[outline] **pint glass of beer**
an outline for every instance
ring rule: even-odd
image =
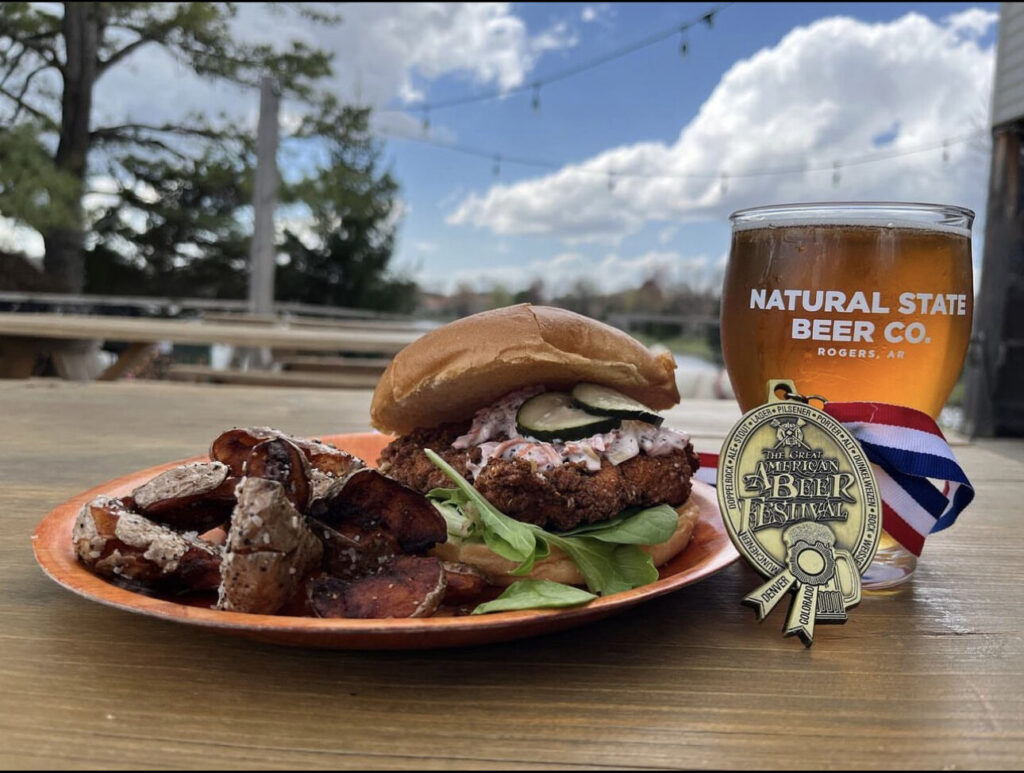
[[[971,229],[974,213],[961,207],[902,203],[825,203],[784,205],[742,210],[731,215],[733,233],[721,304],[722,353],[736,395],[743,412],[765,402],[768,379],[792,379],[802,394],[823,396],[831,401],[877,401],[916,408],[937,418],[959,376],[969,342],[973,308]],[[884,533],[875,560],[863,579],[864,587],[887,587],[906,580],[914,570],[917,559]]]

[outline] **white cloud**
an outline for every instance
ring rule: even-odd
[[[0,251],[18,253],[22,253],[31,259],[41,260],[44,254],[44,243],[41,235],[33,229],[25,226],[12,219],[0,215]]]
[[[610,3],[604,3],[590,4],[586,5],[581,9],[580,16],[580,20],[585,23],[597,23],[602,26],[611,27],[611,20],[615,15],[615,11]]]
[[[966,35],[978,37],[986,33],[990,27],[998,22],[999,14],[995,11],[979,8],[968,8],[960,12],[948,15],[943,21],[953,30]]]
[[[480,226],[499,234],[557,235],[569,242],[621,240],[650,221],[720,220],[739,207],[784,201],[851,199],[934,200],[982,208],[988,164],[978,142],[950,146],[948,163],[943,163],[941,149],[843,169],[834,188],[830,168],[836,159],[859,157],[873,149],[872,139],[898,125],[898,133],[886,149],[896,151],[941,143],[947,137],[986,129],[994,57],[992,47],[982,48],[977,40],[997,19],[991,12],[964,11],[938,23],[913,12],[891,22],[872,24],[845,17],[825,19],[791,31],[777,44],[733,65],[674,143],[643,142],[617,147],[548,175],[468,195],[447,219],[450,224]],[[740,175],[759,170],[822,168],[826,171],[744,178]],[[631,172],[677,175],[673,178],[639,179],[622,176]],[[616,186],[608,186],[608,173],[616,173]]]
[[[241,39],[286,48],[293,39],[334,53],[335,75],[330,87],[340,98],[380,108],[398,98],[409,103],[422,98],[422,82],[451,74],[480,86],[493,84],[504,90],[521,84],[544,53],[576,45],[576,38],[562,22],[532,34],[510,3],[371,3],[335,4],[343,23],[336,26],[318,24],[292,12],[255,3],[240,5],[233,29]],[[99,81],[95,101],[97,122],[118,121],[130,116],[153,122],[179,117],[190,111],[224,111],[254,125],[259,103],[254,91],[198,78],[157,45],[144,46]]]

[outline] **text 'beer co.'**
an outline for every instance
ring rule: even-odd
[[[765,381],[782,373],[797,380],[803,390],[827,395],[831,400],[875,400],[914,407],[936,417],[960,373],[971,330],[973,286],[969,230],[950,227],[869,227],[865,225],[794,223],[782,227],[734,222],[733,243],[723,289],[721,325],[723,352],[741,408],[748,410],[762,401]]]
[[[784,629],[787,635],[798,634],[809,644],[813,640],[814,621],[845,622],[847,609],[860,601],[860,578],[875,556],[881,532],[881,504],[871,467],[857,441],[840,423],[803,401],[776,397],[773,387],[769,403],[747,413],[731,431],[721,451],[718,485],[719,501],[728,532],[738,550],[769,580],[744,600],[755,607],[763,619],[790,589],[797,592]],[[790,398],[796,391],[791,382],[779,382]]]

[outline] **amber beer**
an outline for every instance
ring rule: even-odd
[[[771,378],[791,378],[803,394],[818,394],[835,401],[877,401],[914,407],[937,418],[959,376],[969,342],[973,309],[973,286],[970,231],[974,213],[961,208],[929,205],[871,203],[791,205],[739,211],[732,216],[733,235],[722,295],[721,330],[723,356],[737,398],[744,412],[766,401],[766,382]],[[883,534],[882,559],[886,556],[886,538]]]

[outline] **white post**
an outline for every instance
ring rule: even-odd
[[[253,192],[254,228],[250,257],[249,299],[251,312],[255,314],[269,314],[273,312],[275,271],[274,219],[279,181],[276,159],[279,140],[278,114],[279,98],[276,82],[270,77],[263,77],[261,84],[260,112],[257,133],[257,163]]]

